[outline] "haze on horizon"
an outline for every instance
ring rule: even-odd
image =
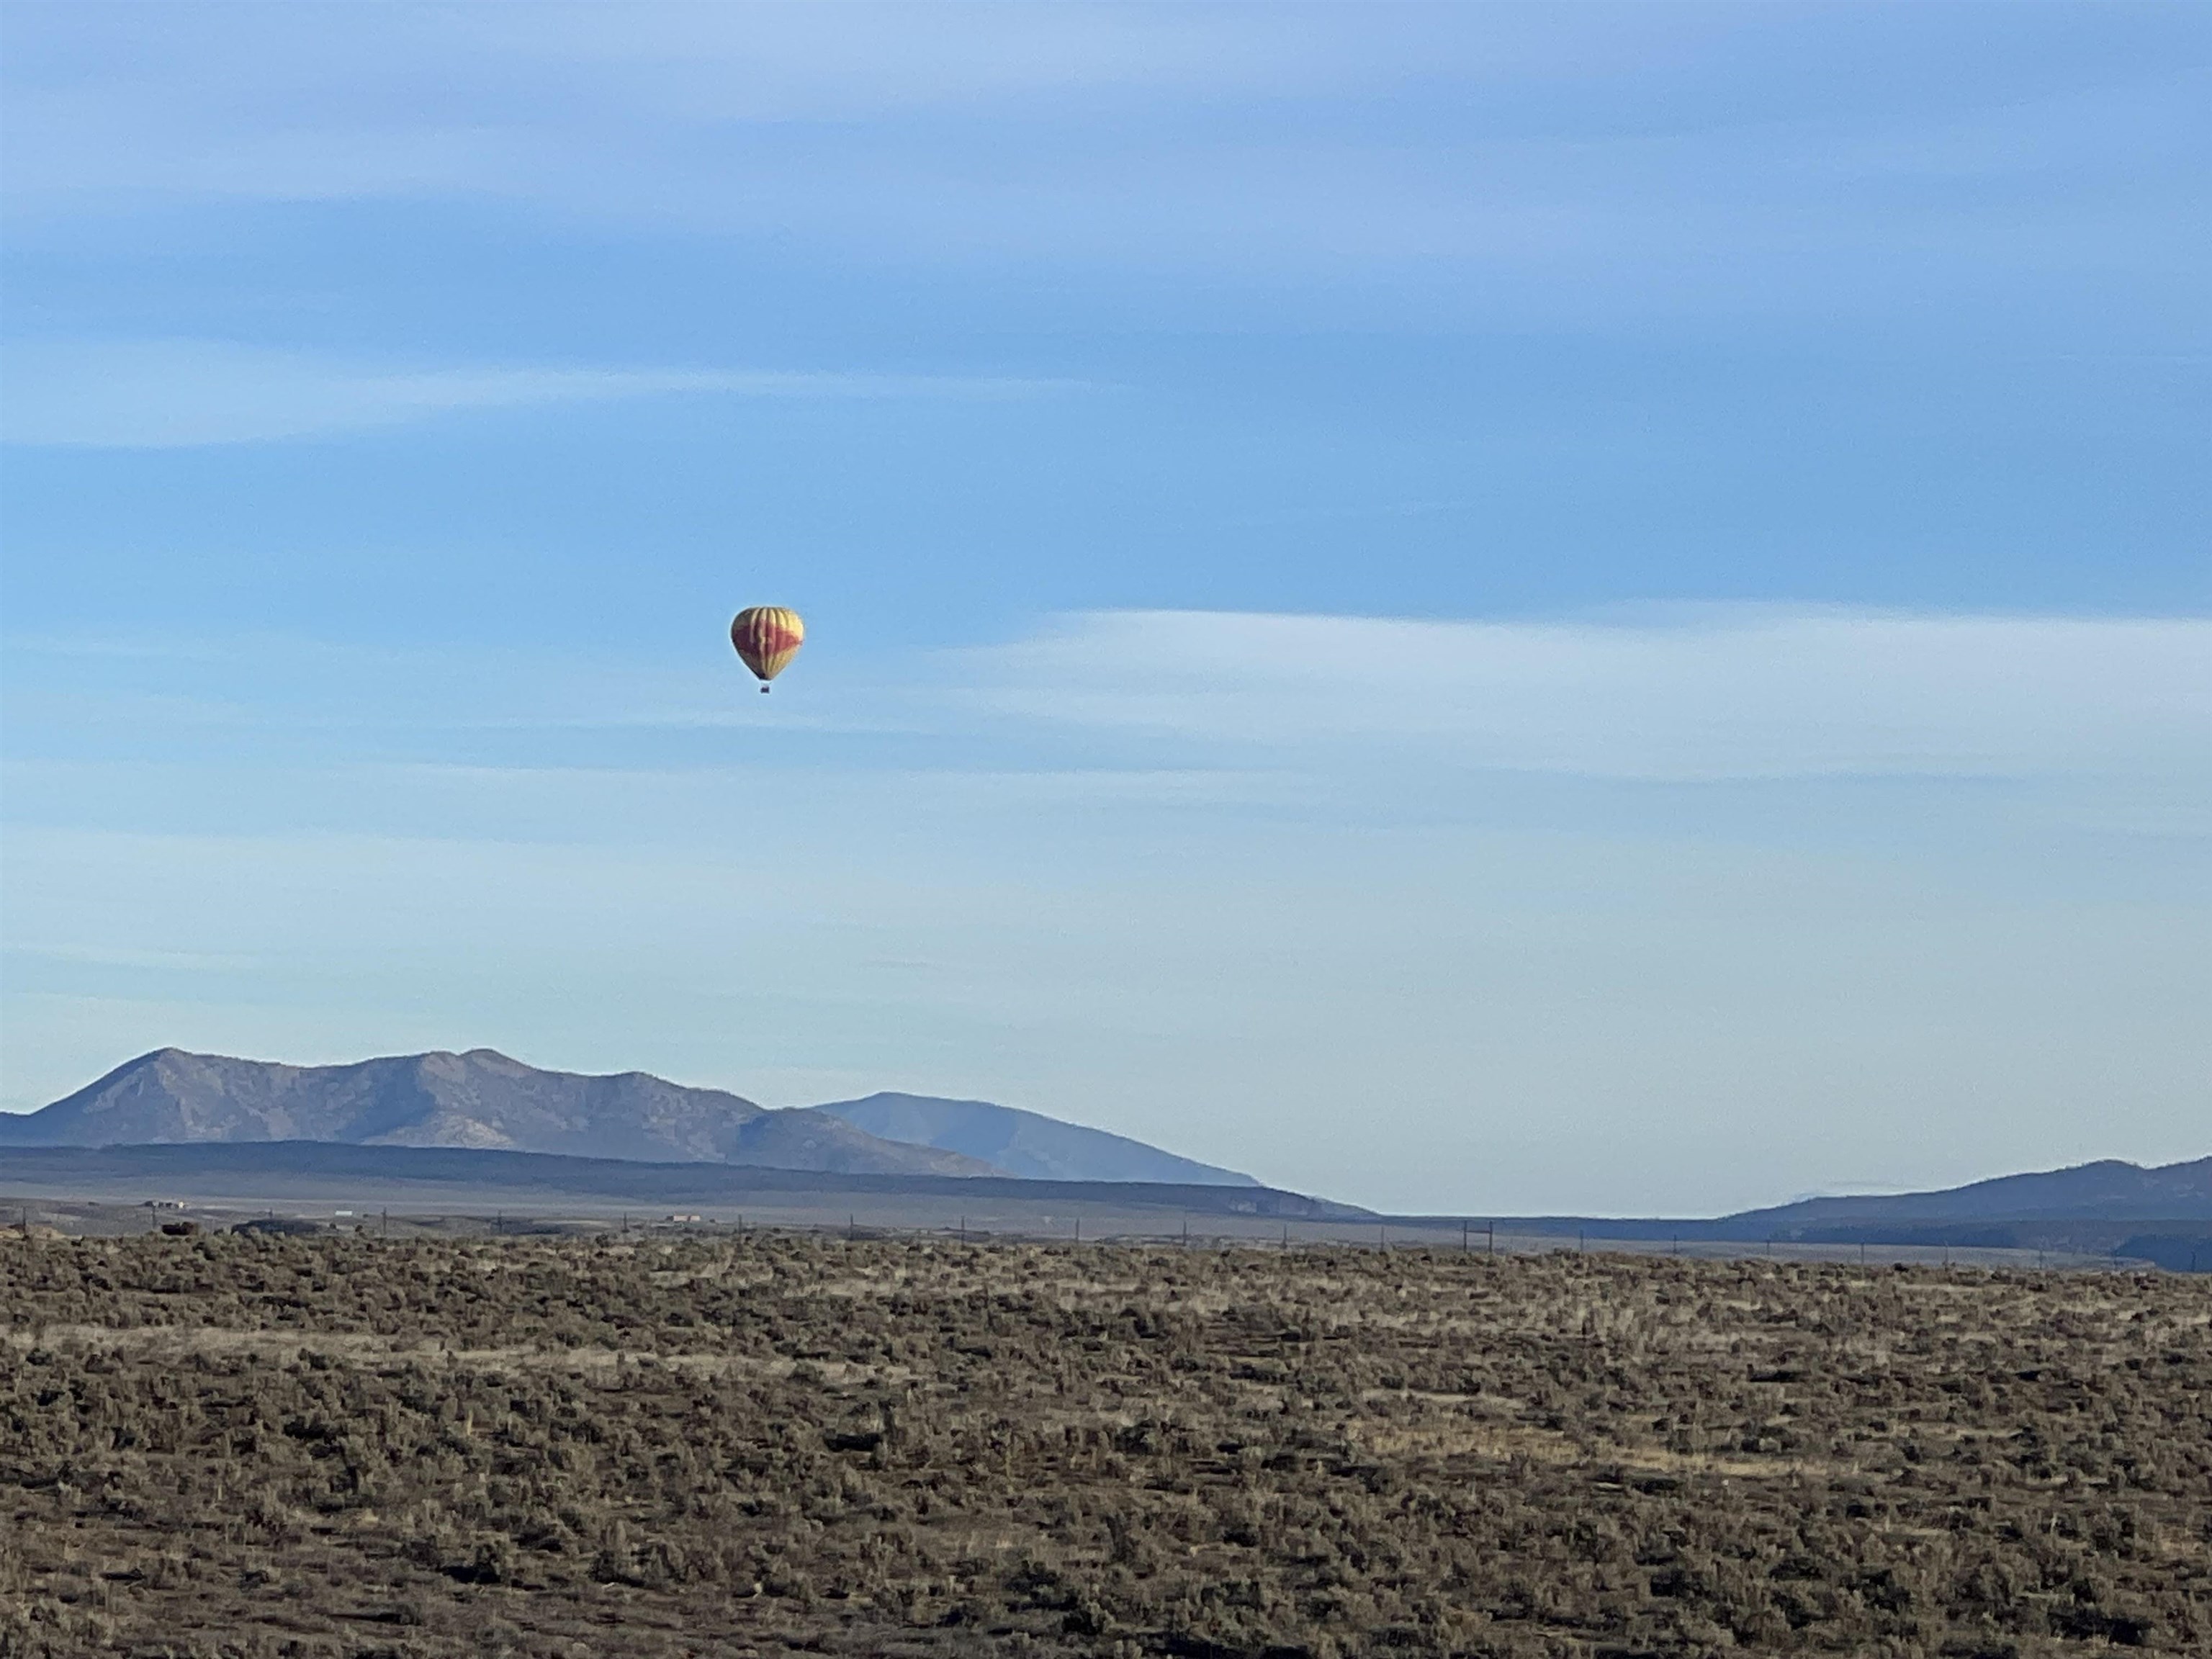
[[[310,1064],[485,1045],[546,1068],[648,1072],[787,1107],[888,1090],[993,1100],[1109,1129],[1280,1185],[1396,1210],[1717,1212],[1844,1187],[1924,1188],[2109,1156],[2163,1164],[2212,1152],[2212,559],[2207,559],[2207,11],[2190,6],[1856,7],[228,7],[15,3],[5,68],[4,554],[0,576],[0,1107],[30,1110],[158,1046]],[[755,696],[722,631],[750,603],[801,610],[809,644],[769,699]]]

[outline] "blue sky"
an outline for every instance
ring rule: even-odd
[[[1000,1098],[1357,1200],[1434,1210],[1711,1210],[1839,1186],[1929,1184],[2095,1156],[2199,1157],[2212,1115],[2212,561],[2207,558],[2208,14],[2192,6],[222,7],[12,4],[6,21],[4,397],[3,1105],[28,1109],[160,1043],[307,1061],[486,1043],[550,1066],[647,1069],[790,1105],[888,1087]],[[750,693],[722,630],[750,602],[802,609],[811,643],[770,699]]]

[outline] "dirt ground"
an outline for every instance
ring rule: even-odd
[[[199,1237],[0,1241],[0,1656],[864,1655],[1660,1656],[1735,1651],[2034,1659],[2124,1647],[2173,1654],[2212,1650],[2212,1279],[1565,1255],[986,1245],[768,1235],[688,1241]]]

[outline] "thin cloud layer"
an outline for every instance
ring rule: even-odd
[[[9,395],[0,419],[0,438],[15,444],[108,447],[183,447],[297,438],[389,427],[456,412],[682,394],[815,398],[1025,396],[1071,385],[1042,380],[765,371],[535,368],[404,368],[331,356],[204,341],[58,343],[13,343],[5,352]]]
[[[770,708],[715,650],[660,658],[520,649],[368,647],[283,636],[15,639],[16,704],[48,726],[167,732],[181,744],[231,731],[311,732],[432,763],[508,764],[497,745],[527,741],[532,765],[607,764],[611,745],[651,743],[657,761],[722,766],[732,732],[775,747],[778,766],[851,766],[860,739],[875,764],[923,774],[951,769],[1191,779],[1226,771],[1286,779],[1314,773],[1507,770],[1637,782],[1881,777],[2036,778],[2159,785],[2166,799],[2212,793],[2212,618],[1978,616],[1743,605],[1675,607],[1607,620],[1429,620],[1200,611],[1075,612],[1018,642],[857,660],[821,659]]]
[[[1723,607],[1615,623],[1457,622],[1186,612],[1127,612],[1076,616],[1042,637],[974,655],[977,698],[994,710],[1058,725],[1143,733],[1280,752],[1358,746],[1415,750],[1449,763],[1632,779],[1681,780],[1833,775],[2176,772],[2203,778],[2212,740],[2212,620],[1905,615],[1820,608]]]
[[[362,8],[305,12],[165,7],[161,29],[116,8],[51,8],[15,25],[5,161],[19,233],[185,203],[499,202],[556,222],[725,234],[919,264],[1197,274],[1273,288],[1286,276],[1392,285],[1480,279],[1479,313],[1832,317],[1947,303],[2027,312],[2098,336],[2133,327],[2118,311],[2193,328],[2186,236],[2203,195],[2192,66],[2205,39],[2185,9],[2113,11],[2094,30],[2066,7],[2014,13],[2004,51],[1979,23],[1936,9],[1464,8]],[[2134,286],[2129,307],[2077,304],[2084,264]],[[1380,100],[1389,118],[1352,118]]]

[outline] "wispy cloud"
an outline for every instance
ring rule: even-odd
[[[1979,615],[1746,605],[1662,607],[1589,619],[1450,620],[1179,611],[1070,612],[1007,644],[822,658],[769,707],[716,649],[668,659],[501,648],[361,646],[288,635],[145,639],[16,635],[8,644],[17,664],[37,663],[36,684],[15,690],[15,726],[162,732],[187,745],[200,735],[315,733],[338,759],[356,742],[380,758],[471,763],[511,738],[529,738],[530,765],[610,764],[611,744],[648,741],[664,760],[688,734],[702,754],[725,754],[729,732],[771,744],[778,767],[848,767],[864,738],[873,764],[915,771],[1109,772],[1153,780],[1232,772],[1255,778],[1514,770],[1637,783],[1887,776],[2137,780],[2171,805],[2212,789],[2212,618]]]
[[[2087,267],[2130,270],[2136,300],[2167,319],[2195,314],[2185,228],[2199,200],[2197,88],[2185,78],[2203,33],[2184,9],[2106,21],[2107,57],[2055,77],[2035,66],[2039,51],[2074,64],[2085,32],[2069,8],[2015,17],[2013,52],[1988,53],[1981,29],[1932,9],[1849,9],[1820,15],[1680,7],[1476,8],[781,8],[631,5],[617,9],[359,8],[308,15],[176,6],[189,23],[154,33],[107,8],[54,8],[15,28],[6,158],[19,232],[181,202],[477,201],[600,227],[672,228],[925,263],[1196,272],[1275,287],[1285,274],[1395,283],[1476,277],[1483,317],[1689,313],[1741,320],[1779,311],[1829,318],[1946,295],[2063,303]],[[1346,112],[1380,100],[1389,114],[1347,125]],[[2102,296],[2100,333],[2120,325]]]
[[[2201,778],[2212,749],[2212,619],[1914,615],[1841,608],[1709,607],[1600,622],[1447,622],[1358,617],[1152,611],[1077,615],[1032,640],[967,655],[972,696],[991,710],[1060,725],[1311,755],[1355,749],[1410,751],[1444,764],[1663,780],[1875,775],[2014,775],[2048,773],[2174,771]]]
[[[249,955],[210,953],[193,951],[110,948],[85,945],[57,945],[37,947],[10,947],[10,955],[63,963],[98,968],[137,969],[157,972],[218,972],[244,970],[256,966],[258,959]]]
[[[424,368],[221,342],[177,340],[68,343],[30,340],[10,343],[5,349],[6,400],[0,416],[0,436],[9,443],[108,447],[180,447],[308,437],[390,426],[459,412],[682,394],[793,398],[1006,398],[1067,389],[1073,382],[1024,379],[744,370],[475,366]]]

